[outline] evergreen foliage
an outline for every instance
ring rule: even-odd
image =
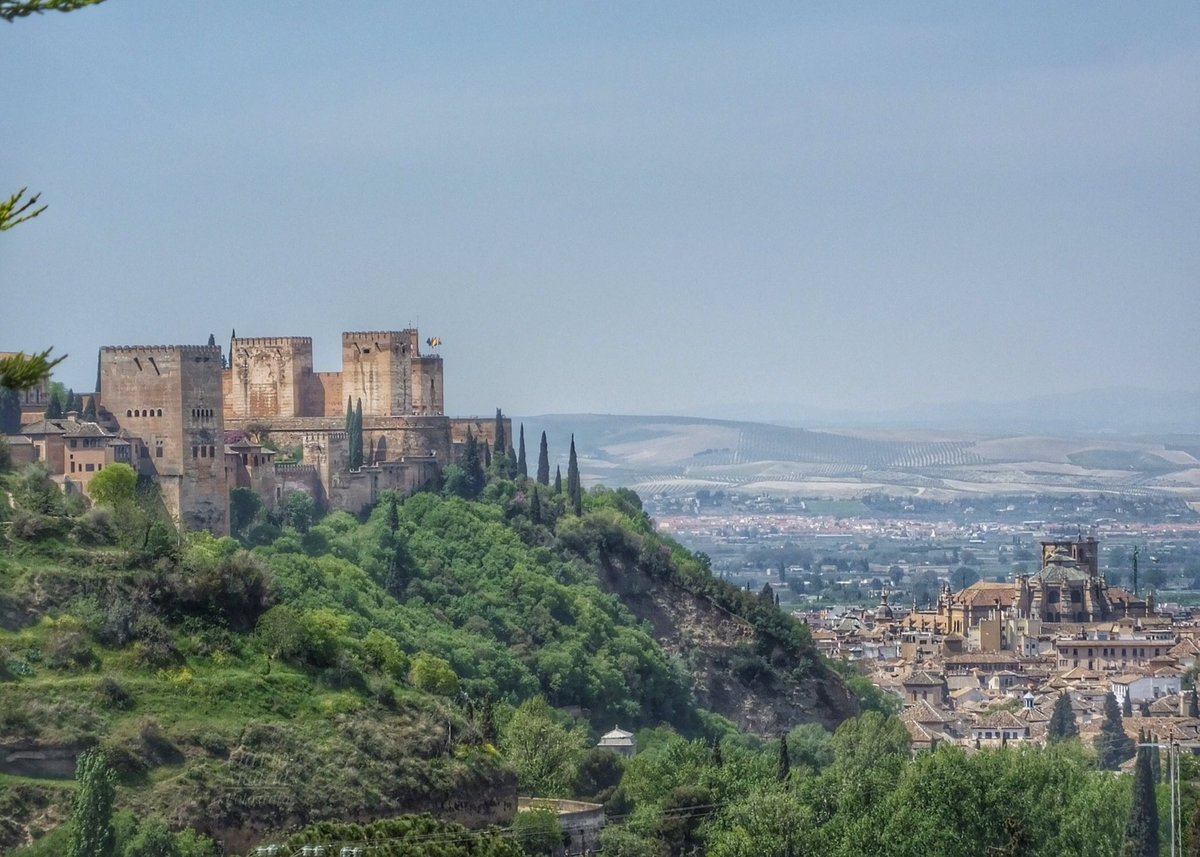
[[[1114,695],[1110,692],[1105,696],[1104,719],[1096,743],[1098,766],[1108,770],[1117,770],[1122,763],[1134,755],[1136,749],[1133,740],[1125,733],[1120,712]]]
[[[563,487],[562,481],[561,468],[560,466],[556,465],[553,489],[555,495],[561,495]]]
[[[1189,699],[1188,706],[1189,717],[1194,718],[1200,718],[1200,702],[1197,698],[1197,691],[1195,685],[1187,691]]]
[[[14,390],[0,387],[0,435],[15,435],[20,432],[21,424],[21,408],[20,395]]]
[[[1069,691],[1061,691],[1055,703],[1050,720],[1047,726],[1047,738],[1051,743],[1079,737],[1078,728],[1072,706]]]
[[[777,778],[782,782],[786,782],[790,774],[791,766],[787,739],[787,735],[783,734],[780,738],[779,749],[779,754],[777,766]]]
[[[517,457],[517,473],[523,479],[528,479],[528,473],[524,426],[521,422],[519,432],[519,441]]]
[[[539,489],[535,485],[532,489],[530,496],[529,509],[529,516],[531,521],[536,524],[542,523],[542,507]]]
[[[540,484],[546,486],[550,486],[548,445],[546,433],[543,430],[540,441],[536,480]]]
[[[1122,713],[1123,717],[1128,718],[1133,716],[1132,700],[1131,693],[1127,690],[1123,698],[1122,705]]]
[[[350,470],[360,470],[364,463],[363,407],[360,397],[356,403],[352,419],[350,437]]]
[[[572,433],[570,443],[567,481],[568,497],[575,515],[582,515],[582,491],[574,438]]]
[[[494,452],[497,457],[505,455],[508,448],[508,443],[503,414],[501,409],[497,408],[495,417],[494,440]]]
[[[1125,849],[1123,853],[1129,857],[1159,857],[1159,841],[1158,818],[1155,789],[1151,768],[1149,748],[1142,746],[1137,749],[1137,756],[1132,785],[1132,800],[1125,836]]]
[[[112,825],[116,778],[99,751],[89,750],[81,754],[77,762],[76,773],[77,790],[73,804],[70,822],[70,836],[66,857],[113,857],[116,845],[115,832]]]

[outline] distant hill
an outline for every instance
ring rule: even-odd
[[[1133,388],[1107,388],[1038,396],[998,403],[974,401],[919,403],[903,408],[886,410],[846,410],[816,408],[799,403],[729,403],[692,409],[694,413],[714,417],[816,427],[956,430],[986,433],[1015,433],[1065,435],[1173,433],[1194,433],[1200,430],[1200,391],[1161,391]]]
[[[974,494],[1100,492],[1153,492],[1200,500],[1200,434],[1129,434],[1081,435],[1022,432],[998,433],[920,429],[809,429],[777,424],[669,416],[549,415],[524,419],[531,460],[536,461],[538,436],[546,430],[553,460],[565,461],[570,435],[574,433],[584,481],[631,487],[646,495],[683,493],[705,488],[816,496],[851,496],[879,492],[943,499]]]

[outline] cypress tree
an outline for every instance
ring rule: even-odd
[[[394,535],[397,531],[399,526],[398,503],[395,493],[390,493],[388,496],[387,512],[386,521],[390,535]]]
[[[557,496],[562,494],[562,484],[561,467],[556,464],[555,473],[554,488],[554,492]]]
[[[364,460],[363,439],[363,415],[361,398],[359,397],[352,418],[352,429],[350,434],[351,452],[351,469],[356,470],[361,469]]]
[[[0,434],[18,434],[20,430],[21,407],[20,396],[15,390],[0,387]]]
[[[568,495],[575,515],[579,517],[582,513],[582,496],[577,458],[573,433],[570,444],[567,481]]]
[[[210,333],[207,344],[210,348],[216,346],[215,334]]]
[[[1158,820],[1155,791],[1149,755],[1150,748],[1138,747],[1132,790],[1132,803],[1126,831],[1125,854],[1131,857],[1159,857]]]
[[[1195,686],[1189,691],[1189,707],[1188,709],[1189,717],[1196,718],[1200,718],[1200,703],[1197,699],[1197,692]]]
[[[1098,767],[1109,770],[1117,770],[1120,764],[1132,756],[1136,749],[1133,742],[1125,732],[1121,722],[1121,717],[1115,697],[1111,692],[1106,694],[1104,707],[1105,717],[1096,744]]]
[[[1047,737],[1050,742],[1055,742],[1078,737],[1078,729],[1071,705],[1070,694],[1066,691],[1062,691],[1056,701],[1047,729]]]
[[[494,443],[494,451],[497,457],[505,455],[508,446],[503,415],[501,409],[497,407],[495,420]]]
[[[548,448],[547,437],[544,430],[541,435],[536,481],[545,486],[550,486]]]
[[[354,410],[352,397],[348,396],[345,415],[345,428],[348,435],[353,431],[353,420]]]
[[[534,487],[530,498],[529,509],[529,515],[531,520],[535,523],[540,523],[542,511],[540,497],[538,489]]]
[[[528,479],[528,474],[525,439],[524,428],[523,423],[521,423],[519,433],[519,441],[517,461],[517,471],[521,478]]]
[[[790,772],[790,759],[786,733],[781,734],[780,743],[779,756],[777,766],[777,779],[782,782],[788,779]]]
[[[63,416],[62,402],[58,396],[51,393],[45,414],[46,419],[57,419]]]
[[[769,582],[763,585],[763,587],[759,594],[759,600],[765,604],[774,605],[775,603],[775,593]]]
[[[94,393],[87,398],[82,414],[84,420],[95,421],[97,418],[96,402],[98,394]]]
[[[480,453],[480,444],[468,428],[465,453],[461,465],[464,471],[466,479],[467,499],[475,499],[481,493],[486,482],[483,459]],[[489,450],[486,441],[482,444],[485,454]]]
[[[1127,690],[1123,699],[1122,711],[1123,717],[1129,718],[1133,716],[1131,693]]]
[[[112,823],[113,806],[115,795],[115,776],[99,751],[88,750],[79,757],[76,770],[77,791],[73,802],[67,851],[67,857],[112,857],[115,851],[116,839]]]
[[[485,442],[483,445],[483,462],[485,468],[490,468],[492,464],[492,457],[491,446]]]

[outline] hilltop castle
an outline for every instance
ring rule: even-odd
[[[449,418],[444,413],[443,361],[439,355],[421,355],[417,329],[343,333],[341,372],[314,372],[310,337],[231,338],[228,364],[219,346],[107,346],[100,348],[95,423],[83,422],[74,412],[59,420],[40,419],[21,428],[31,459],[44,461],[64,488],[84,490],[92,475],[106,464],[123,460],[157,481],[169,513],[186,527],[229,533],[229,492],[236,487],[253,489],[270,509],[295,490],[307,493],[322,507],[356,512],[376,502],[382,491],[409,492],[429,482],[460,455],[468,433],[494,444],[495,419]],[[362,403],[363,464],[351,470],[347,412]]]

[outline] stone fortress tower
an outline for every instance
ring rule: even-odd
[[[222,355],[219,346],[102,346],[99,356],[99,409],[104,419],[141,438],[142,446],[134,465],[139,473],[153,476],[159,484],[165,504],[172,517],[190,529],[206,529],[218,534],[227,534],[229,494],[225,470],[225,436],[222,393]]]
[[[309,337],[231,338],[228,367],[219,346],[103,346],[99,359],[99,407],[101,419],[108,427],[141,440],[135,469],[158,480],[168,512],[185,527],[224,534],[229,532],[229,491],[235,487],[251,488],[272,508],[294,490],[309,494],[323,507],[357,512],[376,502],[383,491],[411,492],[438,477],[442,467],[458,459],[468,434],[494,445],[495,420],[478,418],[451,419],[444,414],[444,376],[441,356],[421,354],[417,329],[352,332],[342,334],[342,369],[338,372],[314,372],[312,341]],[[352,469],[346,413],[361,401],[363,416],[363,464]],[[276,449],[297,451],[300,461],[276,462]],[[512,438],[511,423],[506,422],[507,437]]]

